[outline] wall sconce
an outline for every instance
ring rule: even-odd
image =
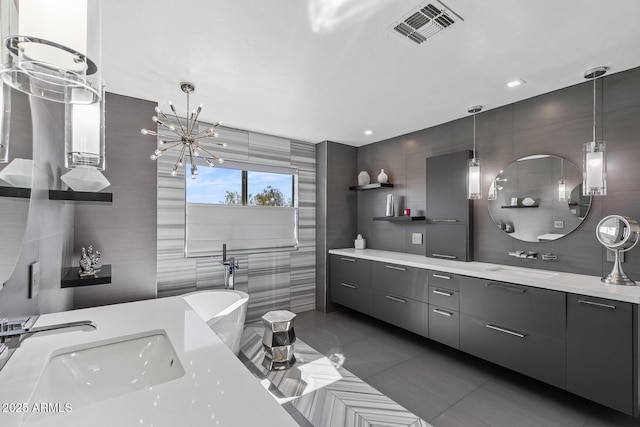
[[[0,10],[2,33],[2,66],[0,76],[5,83],[16,89],[33,96],[61,103],[88,104],[99,101],[101,96],[101,8],[99,0],[0,0]]]
[[[607,193],[606,170],[606,141],[596,141],[596,82],[597,78],[605,74],[608,67],[598,67],[585,71],[584,78],[593,80],[593,140],[584,144],[583,153],[583,196],[605,196]]]
[[[0,163],[7,163],[9,158],[9,147],[11,104],[11,89],[0,80]]]
[[[468,162],[468,199],[482,199],[481,178],[480,163],[476,157],[476,113],[480,112],[483,107],[480,105],[476,105],[468,108],[468,112],[473,114],[473,157]]]
[[[564,159],[560,159],[561,161],[561,177],[558,184],[558,193],[559,195],[557,200],[561,202],[566,201],[566,183],[564,178],[563,169],[563,165]]]

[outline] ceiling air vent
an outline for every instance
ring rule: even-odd
[[[413,43],[418,45],[454,24],[459,20],[464,20],[461,16],[452,11],[449,7],[438,1],[439,6],[435,6],[430,3],[420,5],[409,12],[389,26],[388,29],[394,33]]]

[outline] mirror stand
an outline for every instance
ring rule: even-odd
[[[613,249],[615,255],[614,266],[611,272],[600,280],[606,284],[613,285],[622,285],[631,286],[636,285],[635,281],[629,278],[624,272],[622,268],[621,261],[620,253],[623,252],[619,249]]]

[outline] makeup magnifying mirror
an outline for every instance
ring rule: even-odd
[[[602,219],[597,226],[596,231],[597,238],[601,244],[614,252],[615,258],[613,270],[606,276],[601,279],[603,283],[614,285],[636,285],[634,281],[626,276],[621,267],[620,253],[630,250],[638,243],[640,232],[640,226],[636,221],[628,217],[617,215],[609,215]]]

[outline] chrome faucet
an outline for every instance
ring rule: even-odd
[[[39,316],[33,316],[24,319],[12,320],[4,318],[0,318],[0,371],[12,355],[15,349],[19,347],[23,339],[37,333],[62,329],[81,327],[88,327],[95,330],[97,327],[95,323],[91,321],[80,321],[57,324],[37,327],[33,327]]]
[[[239,264],[237,260],[233,257],[227,258],[227,249],[226,244],[223,244],[222,252],[223,250],[222,258],[223,258],[221,263],[225,266],[224,279],[225,277],[225,289],[234,289],[234,280],[235,270],[239,268]]]

